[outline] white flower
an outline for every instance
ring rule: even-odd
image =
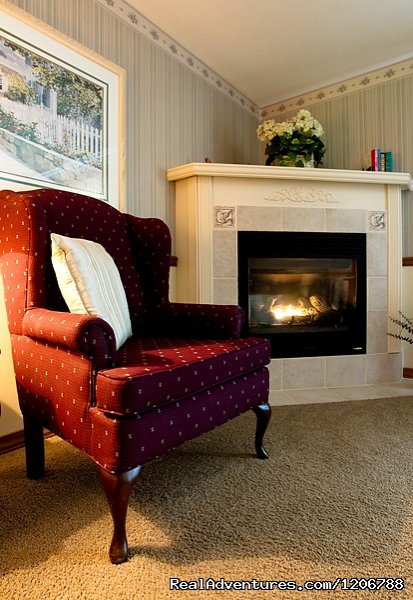
[[[278,131],[277,125],[274,120],[268,120],[261,123],[258,127],[257,131],[258,137],[261,141],[265,141],[270,140],[275,136],[279,134],[279,129]]]
[[[267,165],[272,164],[277,157],[282,157],[283,160],[290,160],[294,157],[300,156],[307,160],[314,158],[316,166],[322,163],[323,156],[325,152],[325,147],[320,138],[323,134],[323,129],[320,123],[313,117],[309,111],[305,109],[300,109],[295,116],[288,120],[281,122],[277,122],[273,119],[265,120],[257,127],[257,134],[259,139],[267,143],[265,152],[268,157],[266,163]],[[302,166],[302,161],[297,161],[294,166]]]
[[[273,119],[271,119],[264,121],[258,126],[257,131],[258,138],[262,141],[271,141],[275,136],[291,135],[295,132],[310,132],[310,134],[320,138],[324,133],[321,124],[315,119],[314,119],[309,111],[305,109],[301,109],[294,117],[287,121],[281,122],[277,122]]]

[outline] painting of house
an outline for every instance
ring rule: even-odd
[[[58,185],[95,195],[103,195],[103,139],[102,135],[104,88],[73,71],[69,67],[42,56],[5,37],[0,37],[0,143],[1,171],[30,178],[44,185]]]

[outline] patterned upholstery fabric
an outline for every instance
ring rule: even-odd
[[[159,219],[144,219],[121,213],[104,202],[74,193],[43,189],[17,193],[9,191],[0,191],[0,265],[3,278],[20,406],[23,413],[35,419],[88,454],[96,463],[113,472],[123,472],[147,461],[267,400],[268,396],[268,372],[265,366],[270,360],[269,343],[261,338],[239,338],[244,315],[240,307],[170,303],[168,299],[171,240],[167,226]],[[58,288],[51,262],[51,232],[100,242],[113,258],[119,270],[128,301],[134,335],[116,352],[113,329],[103,319],[69,313]]]
[[[125,471],[137,464],[142,464],[180,445],[184,442],[213,429],[248,410],[255,405],[268,401],[268,371],[266,367],[246,375],[192,396],[188,396],[181,401],[169,403],[159,408],[144,412],[133,418],[113,419],[109,414],[92,407],[90,411],[93,427],[90,454],[97,457],[97,462],[110,471]],[[123,441],[119,453],[119,440]]]
[[[133,338],[125,343],[116,356],[117,367],[100,371],[97,378],[97,407],[105,411],[120,415],[135,415],[145,410],[184,398],[245,374],[267,364],[268,356],[261,339],[250,338],[223,340],[210,340],[167,338]]]

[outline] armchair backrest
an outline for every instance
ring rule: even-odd
[[[35,307],[64,311],[68,310],[59,290],[51,261],[51,232],[76,238],[88,239],[100,243],[113,258],[119,270],[126,293],[134,332],[142,331],[147,313],[156,306],[168,301],[168,290],[170,247],[170,235],[167,226],[159,219],[144,219],[125,214],[104,202],[94,198],[70,192],[51,189],[40,189],[23,192],[0,191],[0,266],[4,281],[5,299],[11,333],[21,333],[21,324],[26,310]]]

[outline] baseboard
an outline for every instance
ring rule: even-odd
[[[11,451],[19,449],[24,447],[24,434],[23,429],[19,431],[15,432],[0,437],[0,455],[7,453]],[[54,434],[46,430],[43,437],[48,438],[54,435]]]
[[[412,379],[413,379],[413,368],[403,368],[403,378]]]

